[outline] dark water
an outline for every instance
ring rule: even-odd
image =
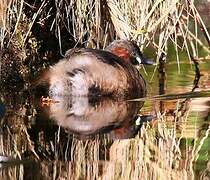
[[[14,93],[2,92],[1,96],[0,111],[1,124],[0,133],[0,179],[206,179],[210,178],[210,128],[209,123],[210,101],[210,64],[207,60],[201,62],[196,66],[186,58],[180,59],[180,70],[172,57],[160,71],[154,67],[146,67],[147,76],[142,68],[141,70],[148,84],[148,97],[133,101],[117,101],[109,99],[96,99],[60,97],[55,102],[35,97],[29,89]]]

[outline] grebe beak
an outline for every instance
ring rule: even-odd
[[[136,60],[137,60],[139,64],[152,65],[157,65],[156,62],[155,62],[152,60],[147,58],[142,54],[137,56],[136,55]]]

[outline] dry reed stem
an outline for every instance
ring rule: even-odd
[[[117,34],[117,36],[121,39],[130,39],[131,33],[131,28],[127,21],[124,18],[124,16],[122,12],[119,8],[118,5],[119,5],[117,1],[115,0],[107,0],[110,11],[112,22],[115,28],[115,30]]]
[[[160,0],[154,1],[150,0],[146,1],[133,1],[125,0],[121,1],[111,0],[107,1],[111,18],[111,22],[101,19],[102,9],[102,1],[78,0],[69,2],[63,1],[56,1],[57,14],[51,27],[57,34],[62,53],[61,41],[62,37],[61,28],[64,24],[71,34],[70,27],[74,28],[72,34],[76,41],[89,44],[92,39],[96,39],[96,47],[102,42],[103,46],[112,39],[107,37],[115,38],[116,31],[118,38],[136,39],[140,44],[142,48],[150,43],[154,45],[157,50],[158,57],[162,53],[167,54],[167,46],[170,40],[175,44],[177,55],[177,63],[179,68],[179,45],[177,39],[181,34],[184,43],[181,49],[185,49],[190,57],[191,51],[189,48],[189,40],[195,47],[194,56],[198,56],[196,43],[203,46],[209,51],[198,38],[197,35],[192,33],[189,29],[189,23],[195,16],[199,18],[199,22],[195,21],[195,28],[199,28],[196,23],[203,25],[193,5],[189,6],[188,1],[164,1]],[[153,178],[160,179],[190,179],[193,175],[192,169],[193,163],[193,159],[196,159],[199,151],[204,142],[206,135],[203,139],[194,151],[188,152],[184,168],[182,166],[181,150],[179,147],[181,137],[185,137],[183,129],[180,137],[177,141],[176,137],[178,130],[176,126],[176,121],[179,117],[174,122],[171,129],[165,124],[167,117],[163,114],[158,113],[158,126],[156,131],[149,127],[142,129],[141,134],[134,139],[118,141],[115,141],[110,148],[109,161],[107,160],[105,164],[102,168],[103,172],[100,176],[101,179],[136,179],[145,178],[149,179]],[[71,146],[71,155],[72,163],[67,164],[68,168],[68,178],[84,178],[85,176],[89,179],[99,177],[100,147],[101,142],[97,139],[93,141],[89,140],[85,142],[74,139]],[[10,38],[14,36],[22,17],[21,13],[24,5],[23,0],[21,0],[18,4],[18,10],[14,15],[17,21],[12,32],[10,25],[11,22],[5,21],[5,8],[0,7],[3,13],[1,23],[3,27],[4,31],[1,30],[1,37],[5,37],[5,31],[8,33]],[[38,9],[37,13],[35,13],[29,26],[26,35],[23,40],[23,44],[27,43],[27,38],[34,24],[45,5],[45,0]],[[62,166],[56,161],[54,165],[55,170],[54,175],[58,173],[64,173],[60,170],[58,172],[56,168]],[[36,155],[32,144],[26,131],[25,132],[32,152]],[[181,117],[186,120],[188,119],[189,111]],[[5,153],[10,147],[1,148]],[[83,39],[86,34],[89,34],[87,39]],[[113,23],[114,31],[110,28]],[[59,142],[59,134],[56,142]],[[4,44],[2,38],[0,43]],[[61,11],[64,6],[65,11]],[[209,133],[209,128],[205,134]],[[59,150],[54,147],[55,151]],[[207,37],[209,38],[204,28]],[[11,8],[8,4],[8,8]]]
[[[17,17],[16,22],[13,32],[10,37],[10,39],[8,44],[8,46],[11,40],[12,40],[14,35],[15,35],[16,32],[21,19],[21,17],[23,13],[23,8],[24,0],[21,0],[20,3],[20,5],[19,12],[16,12],[17,14],[16,13]]]
[[[8,19],[9,13],[8,14],[12,1],[13,0],[2,0],[0,4],[0,38],[1,48],[3,48],[5,37],[8,32],[8,28],[7,30],[8,27],[9,21]]]
[[[89,46],[104,47],[113,39],[116,32],[117,38],[126,39],[134,39],[138,41],[141,49],[149,44],[153,44],[157,50],[157,56],[159,57],[162,52],[167,53],[167,45],[170,40],[174,43],[177,54],[177,61],[178,69],[180,69],[179,56],[178,54],[180,49],[177,40],[180,31],[184,41],[183,45],[189,55],[191,52],[188,42],[189,35],[188,34],[190,17],[195,23],[195,34],[192,38],[192,42],[195,46],[194,56],[198,56],[198,47],[197,43],[201,44],[198,39],[197,35],[198,23],[201,27],[208,42],[210,38],[207,30],[192,1],[188,0],[178,0],[174,1],[168,0],[165,1],[161,0],[153,1],[149,0],[145,1],[133,1],[125,0],[121,1],[113,0],[102,0],[98,1],[86,0],[78,1],[80,0],[65,2],[67,1],[56,1],[56,16],[51,26],[51,30],[54,30],[57,35],[60,48],[60,53],[63,54],[61,41],[63,34],[61,34],[61,28],[66,28],[70,35],[74,37],[75,41],[84,43]],[[1,21],[4,27],[4,31],[1,31],[1,44],[3,45],[5,34],[6,31],[9,36],[11,41],[17,30],[20,21],[24,20],[23,11],[24,6],[28,5],[22,0],[19,2],[6,1],[4,0],[2,4],[0,13],[4,20]],[[30,23],[26,34],[21,44],[25,46],[28,36],[30,33],[34,23],[36,23],[38,17],[42,12],[47,4],[47,1],[42,1],[41,5],[34,14]],[[6,17],[16,17],[16,23],[12,32],[11,33],[12,27],[11,20],[5,21]],[[5,14],[6,5],[10,11]],[[12,13],[12,9],[17,9],[17,11]],[[203,44],[203,48],[208,49]],[[83,38],[87,36],[87,40]],[[73,32],[71,29],[72,26]]]
[[[30,22],[27,33],[26,34],[23,40],[23,45],[25,46],[26,45],[26,41],[28,37],[31,32],[31,30],[37,18],[37,17],[41,12],[43,9],[45,5],[46,7],[46,3],[47,4],[45,0],[44,0],[39,8],[35,14],[34,14],[32,18],[32,22]]]

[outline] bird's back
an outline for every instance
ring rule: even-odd
[[[51,95],[63,95],[86,96],[90,96],[94,95],[104,96],[109,95],[119,97],[127,97],[132,98],[134,97],[145,96],[146,92],[145,82],[135,67],[128,63],[123,61],[122,59],[115,55],[107,51],[102,50],[86,49],[72,49],[67,52],[65,58],[55,65],[50,69],[49,78],[49,90]]]

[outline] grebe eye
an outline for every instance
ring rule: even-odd
[[[135,65],[139,65],[139,63],[136,57],[133,56],[131,59],[131,64]]]

